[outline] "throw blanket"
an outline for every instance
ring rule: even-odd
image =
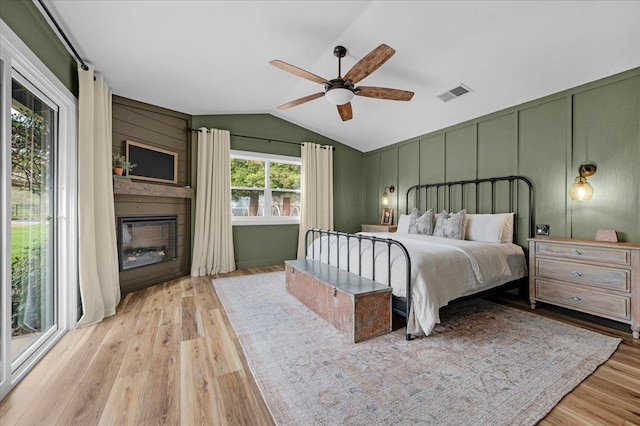
[[[408,250],[411,260],[412,303],[407,332],[413,334],[422,332],[428,335],[436,324],[440,322],[439,308],[456,298],[519,278],[527,273],[522,249],[512,244],[497,244],[448,239],[414,234],[394,234],[393,239],[402,243]],[[357,273],[359,269],[358,252],[362,250],[362,276],[388,285],[388,265],[389,253],[387,244],[378,242],[373,250],[371,241],[363,240],[360,250],[357,239],[351,238],[347,250],[347,239],[343,237],[339,238],[339,245],[334,236],[330,237],[325,236],[315,240],[309,248],[307,257],[318,259],[326,263],[329,257],[332,265],[347,269],[348,258],[350,272]],[[398,247],[392,246],[390,255],[391,261],[391,285],[395,296],[406,297],[406,267],[403,255]],[[507,254],[521,253],[523,268],[514,275],[507,262]],[[389,234],[365,234],[385,238],[389,238]],[[373,274],[373,264],[375,264],[375,278]],[[504,246],[510,246],[506,251]]]

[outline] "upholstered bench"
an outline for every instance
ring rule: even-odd
[[[392,327],[391,294],[391,288],[379,283],[316,260],[301,259],[297,260],[286,261],[286,284],[287,290],[305,305],[346,335],[355,343],[390,332]]]

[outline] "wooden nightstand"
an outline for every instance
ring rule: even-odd
[[[396,232],[397,228],[397,225],[385,225],[379,224],[381,225],[369,224],[363,224],[361,225],[362,229],[362,232]]]
[[[555,238],[531,238],[529,242],[529,260],[530,270],[529,279],[531,308],[535,309],[536,302],[540,301],[576,310],[630,324],[634,338],[640,338],[640,243],[613,243]]]

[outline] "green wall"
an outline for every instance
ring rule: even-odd
[[[334,157],[334,225],[336,230],[347,232],[360,232],[360,226],[364,217],[364,166],[363,153],[308,130],[268,114],[244,114],[242,115],[214,115],[194,116],[192,123],[194,128],[216,128],[228,130],[233,134],[277,139],[294,142],[311,142],[335,146]],[[242,268],[277,264],[297,256],[298,225],[266,225],[246,226],[233,226],[234,249],[237,268]],[[231,149],[300,157],[300,146],[276,142],[271,142],[231,136]],[[194,140],[193,154],[197,154],[197,146]],[[192,182],[197,185],[194,175]],[[197,164],[194,158],[193,164]]]
[[[1,0],[0,5],[0,17],[53,73],[76,97],[78,93],[77,67],[75,59],[69,54],[64,45],[31,0]]]
[[[390,205],[404,214],[406,189],[416,183],[429,183],[519,174],[531,179],[535,190],[535,223],[550,224],[550,236],[594,239],[597,229],[616,229],[621,241],[640,241],[640,93],[640,67],[632,70],[556,94],[364,154],[366,222],[377,223],[381,213],[380,197],[385,186],[394,185],[399,188]],[[588,180],[595,190],[591,201],[572,201],[568,196],[568,190],[578,174],[578,166],[587,159],[598,164],[598,172]]]

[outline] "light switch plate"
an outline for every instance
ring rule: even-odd
[[[549,236],[549,232],[550,226],[547,224],[536,224],[536,235],[545,236]]]

